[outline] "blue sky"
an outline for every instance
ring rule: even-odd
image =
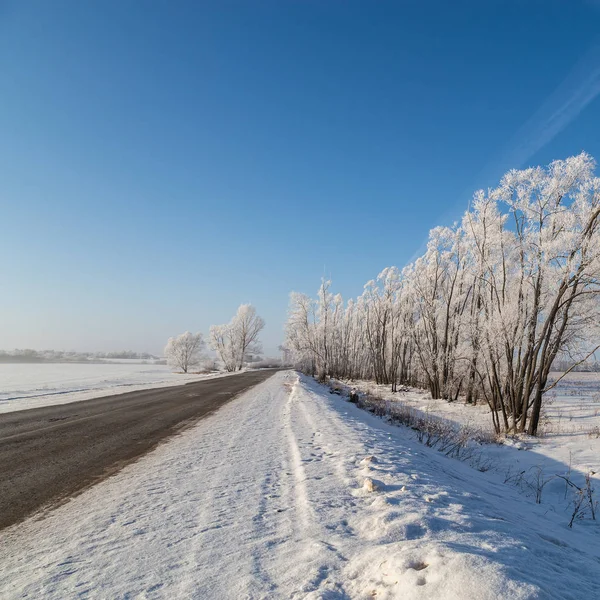
[[[280,343],[290,290],[314,293],[324,272],[344,296],[355,296],[385,265],[403,266],[422,248],[431,227],[458,219],[475,189],[495,184],[507,168],[546,163],[585,150],[600,159],[600,2],[577,0],[398,1],[284,0],[177,2],[0,1],[0,206],[0,311],[0,348],[22,347],[91,350],[129,349],[160,352],[168,336],[227,321],[241,302],[252,302],[268,323],[262,342],[269,353]]]

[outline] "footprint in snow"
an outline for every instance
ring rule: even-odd
[[[404,535],[407,540],[414,540],[422,538],[426,535],[426,529],[419,524],[414,523],[410,525],[410,523],[405,526],[405,530]],[[413,566],[409,566],[409,568],[416,568]],[[413,563],[416,564],[426,564],[424,563]]]

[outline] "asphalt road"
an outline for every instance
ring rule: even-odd
[[[213,412],[243,391],[265,380],[272,375],[274,371],[256,371],[178,386],[139,391],[67,404],[13,412],[0,415],[0,529],[15,523],[42,508],[59,503],[103,479],[154,448],[158,443],[176,432]]]

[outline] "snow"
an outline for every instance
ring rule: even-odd
[[[475,427],[485,432],[493,433],[494,431],[487,404],[481,403],[475,406],[466,405],[462,402],[454,402],[450,403],[442,399],[433,399],[428,390],[398,386],[400,391],[392,393],[389,385],[378,385],[370,381],[354,380],[343,382],[350,387],[394,402],[402,402],[414,410],[419,411],[425,415],[435,415],[459,425]]]
[[[559,384],[545,396],[540,429],[540,437],[534,438],[524,435],[504,439],[502,445],[483,446],[476,454],[477,464],[514,483],[527,496],[535,495],[532,485],[537,486],[538,477],[547,482],[542,495],[558,514],[556,518],[564,520],[571,507],[572,494],[567,493],[565,498],[565,482],[559,476],[568,476],[579,485],[583,485],[586,474],[592,472],[596,488],[600,495],[600,373],[581,373],[571,372]],[[442,399],[432,399],[428,391],[406,388],[396,393],[392,393],[389,386],[376,385],[371,382],[359,381],[349,384],[361,391],[370,393],[393,402],[402,402],[414,410],[449,421],[454,424],[489,433],[494,432],[487,404],[472,406],[459,401],[450,403]],[[555,381],[561,374],[553,373],[550,378]]]
[[[172,373],[172,368],[165,365],[142,364],[131,361],[113,361],[109,363],[84,363],[0,364],[0,413],[66,403],[150,388],[179,385],[192,381],[202,380],[216,375]]]
[[[520,491],[490,472],[483,473],[415,442],[412,430],[389,425],[294,372],[280,372],[124,470],[47,514],[2,531],[1,598],[232,598],[305,598],[309,599],[378,598],[469,600],[600,597],[600,544],[597,524],[569,529],[548,507],[530,502]]]

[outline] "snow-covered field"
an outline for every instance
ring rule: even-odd
[[[600,534],[596,523],[570,529],[549,506],[535,504],[491,471],[483,473],[417,443],[410,429],[391,426],[293,372],[279,372],[144,458],[48,514],[44,519],[31,519],[2,532],[0,586],[1,598],[102,598],[313,599],[382,598],[463,600],[557,598],[575,600],[600,597]]]
[[[207,375],[179,374],[173,373],[171,367],[164,365],[143,364],[132,361],[120,361],[108,363],[0,364],[0,413],[32,408],[54,404],[60,404],[143,389],[175,385],[207,378]]]

